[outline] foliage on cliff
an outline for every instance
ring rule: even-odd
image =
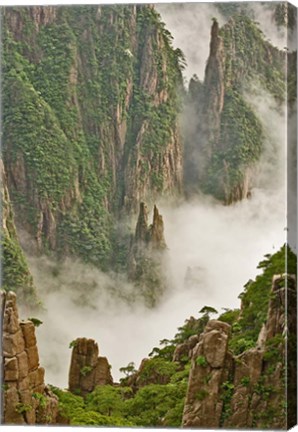
[[[284,245],[279,251],[272,255],[269,254],[265,255],[264,260],[259,263],[258,268],[263,272],[253,280],[248,281],[243,292],[239,297],[242,303],[240,316],[231,323],[234,324],[230,347],[236,355],[255,345],[262,326],[266,319],[270,297],[270,291],[272,283],[272,276],[286,273],[296,275],[297,271],[297,257],[289,246]]]
[[[245,11],[233,15],[221,29],[215,19],[211,31],[210,54],[206,66],[204,83],[200,83],[195,76],[190,82],[188,99],[187,103],[196,116],[196,124],[190,132],[186,130],[185,172],[186,188],[189,192],[196,192],[200,189],[227,204],[248,197],[254,184],[254,171],[265,146],[266,136],[261,120],[254,107],[246,99],[245,95],[252,92],[254,88],[259,88],[270,94],[279,106],[287,102],[292,103],[296,96],[296,79],[295,52],[290,53],[272,46],[266,39],[259,26]]]
[[[4,171],[2,161],[0,161],[1,179],[2,226],[1,241],[1,288],[6,291],[12,291],[16,293],[23,304],[26,304],[33,308],[40,307],[32,277],[29,270],[26,258],[20,245],[19,240],[14,222],[14,216],[7,187],[6,177]]]
[[[115,246],[114,223],[123,207],[128,211],[134,210],[140,198],[153,197],[158,193],[176,193],[180,186],[179,162],[180,142],[177,126],[177,118],[180,104],[177,89],[181,82],[182,53],[172,48],[171,37],[160,21],[159,15],[149,6],[82,6],[78,7],[13,7],[3,9],[3,153],[11,196],[19,224],[36,237],[40,250],[74,254],[105,268],[109,265]],[[169,171],[164,170],[164,163],[169,165]]]

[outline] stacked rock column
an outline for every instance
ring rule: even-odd
[[[3,367],[2,386],[3,390],[2,399],[2,422],[6,424],[24,424],[47,423],[53,422],[56,414],[58,403],[55,397],[49,392],[45,393],[44,375],[45,371],[39,364],[39,358],[34,324],[30,321],[19,321],[18,312],[16,302],[16,295],[12,292],[1,292],[2,316],[2,328],[3,336],[2,351]],[[46,413],[46,407],[50,405],[52,412],[41,421],[39,410],[41,400],[45,401],[42,408]]]

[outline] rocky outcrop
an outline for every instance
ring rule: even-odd
[[[223,403],[218,396],[220,393],[222,383],[227,380],[230,367],[231,355],[227,356],[228,344],[228,339],[230,328],[228,324],[215,320],[211,320],[207,325],[204,332],[201,336],[199,342],[193,350],[191,370],[189,378],[189,382],[183,416],[183,427],[196,427],[215,428],[219,426]]]
[[[148,213],[146,205],[142,202],[140,206],[139,214],[134,237],[132,239],[128,263],[128,273],[130,280],[134,282],[139,289],[139,293],[145,297],[147,305],[151,307],[155,305],[165,290],[167,285],[165,274],[166,254],[166,244],[164,236],[164,225],[163,220],[155,204],[153,214],[153,222],[149,227],[148,222]]]
[[[98,357],[99,351],[97,343],[93,339],[79,338],[73,342],[73,346],[70,369],[69,372],[69,390],[76,394],[85,395],[91,392],[98,386],[113,384],[113,379],[111,373],[111,368],[106,357]]]
[[[173,361],[179,363],[187,358],[192,355],[192,350],[197,344],[199,340],[199,336],[197,335],[192,335],[183,343],[177,345],[174,352],[173,357]]]
[[[295,397],[296,381],[296,281],[295,276],[283,275],[278,275],[273,278],[270,301],[266,323],[261,332],[257,346],[244,352],[237,357],[232,355],[228,348],[230,329],[228,324],[214,320],[209,321],[197,344],[192,351],[192,362],[186,399],[183,416],[183,427],[240,428],[283,429],[295,424],[296,418]],[[287,386],[291,404],[287,413],[286,409],[286,390]],[[286,368],[286,341],[288,341],[288,359]]]
[[[1,291],[1,305],[2,327],[3,334],[2,343],[3,374],[2,385],[3,390],[2,397],[3,408],[2,413],[2,422],[6,424],[50,424],[55,423],[58,410],[58,400],[45,385],[44,380],[45,371],[40,365],[34,324],[31,320],[23,321],[19,320],[15,293],[11,292],[6,293]]]

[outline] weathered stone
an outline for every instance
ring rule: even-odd
[[[58,398],[50,391],[48,387],[44,387],[44,393],[47,399],[47,402],[45,407],[39,405],[37,411],[37,420],[38,424],[51,424],[57,418],[58,414]],[[60,422],[57,423],[60,424]]]
[[[195,347],[199,340],[199,336],[197,335],[193,335],[187,339],[184,343],[177,345],[173,355],[173,361],[176,362],[180,362],[183,357],[189,357],[191,350]]]
[[[9,334],[13,334],[19,331],[20,329],[18,318],[18,316],[15,311],[13,307],[9,307],[8,309],[6,306],[5,310],[3,322],[3,331],[9,333]]]
[[[5,371],[17,371],[18,369],[18,364],[17,357],[13,357],[11,358],[6,358],[4,362],[4,367]]]
[[[17,381],[19,376],[18,371],[13,371],[5,370],[4,377],[5,381]]]
[[[84,338],[80,338],[75,341],[72,353],[71,364],[69,374],[69,388],[72,392],[78,389],[85,391],[93,391],[88,389],[92,388],[92,386],[94,371],[94,367],[96,366],[98,355],[98,346],[93,339],[88,339]],[[84,384],[82,389],[82,381]]]
[[[95,375],[94,377],[96,385],[102,385],[113,384],[113,379],[111,373],[111,367],[106,357],[99,357],[97,363],[95,370]]]
[[[29,378],[30,386],[33,390],[34,389],[44,383],[44,375],[45,373],[44,368],[40,367],[39,368],[31,372],[29,372]]]
[[[8,333],[4,333],[3,338],[3,347],[2,345],[3,353],[4,357],[14,357],[18,354],[19,354],[23,351],[24,351],[25,346],[23,336],[21,330],[20,330],[13,334]]]
[[[27,322],[21,322],[20,324],[22,332],[23,332],[25,343],[26,348],[30,348],[31,347],[36,346],[37,342],[35,334],[35,328],[34,324],[30,321],[25,321]]]
[[[248,427],[249,404],[249,391],[247,387],[241,386],[236,389],[231,402],[231,410],[233,414],[231,416],[224,424],[224,427],[243,428]]]
[[[5,424],[18,424],[20,425],[25,423],[25,422],[23,415],[16,409],[19,405],[20,401],[18,393],[18,390],[14,387],[10,387],[5,391],[4,398],[4,420]]]
[[[158,250],[166,248],[166,244],[164,236],[164,225],[162,216],[159,213],[158,209],[155,204],[154,207],[153,218],[153,222],[150,228],[150,241],[152,245],[153,248]]]
[[[36,424],[38,421],[36,414],[38,407],[37,401],[33,396],[33,392],[44,394],[45,387],[44,382],[44,368],[38,367],[39,363],[34,327],[31,322],[23,322],[20,327],[17,321],[18,315],[16,304],[16,297],[14,293],[1,293],[3,306],[2,315],[6,320],[6,330],[3,336],[3,344],[4,388],[3,401],[4,411],[2,417],[3,424]],[[53,409],[52,416],[49,411],[46,416],[46,423],[54,423],[57,415],[57,398],[51,394],[51,396],[43,395],[51,400],[49,404]],[[18,326],[18,331],[14,331]]]
[[[26,349],[26,351],[28,358],[28,363],[29,371],[35,370],[39,365],[39,357],[37,347],[36,345]]]
[[[27,376],[28,374],[29,367],[28,364],[28,356],[26,352],[24,350],[23,352],[17,355],[18,364],[19,374],[19,379],[21,379]]]
[[[230,329],[230,325],[212,319],[206,326],[204,331],[199,338],[199,342],[192,351],[192,360],[187,393],[183,416],[183,427],[195,427],[214,428],[218,427],[220,420],[222,408],[222,402],[219,397],[225,372],[227,348]]]
[[[35,416],[34,403],[32,399],[32,393],[28,390],[23,390],[21,391],[20,392],[20,399],[25,409],[24,412],[24,416],[27,424],[35,424]]]
[[[5,308],[7,309],[11,308],[13,309],[15,314],[17,317],[18,319],[17,302],[17,298],[16,293],[12,292],[14,291],[10,291],[6,293],[6,303]]]
[[[45,385],[43,382],[42,384],[38,385],[37,386],[32,388],[32,390],[34,393],[38,393],[43,394],[46,386]]]
[[[243,378],[247,378],[251,386],[256,384],[262,372],[263,356],[264,352],[258,349],[252,349],[247,351],[240,355],[237,359],[235,370],[234,385],[236,386],[240,385]]]
[[[90,339],[82,338],[76,340],[73,347],[69,376],[69,387],[70,391],[76,391],[80,390],[83,395],[93,391],[96,386],[100,385],[111,384],[113,381],[110,372],[110,367],[106,358],[104,357],[98,357],[98,347],[94,340]]]
[[[220,332],[216,330],[212,330],[205,335],[204,342],[204,353],[207,360],[211,367],[215,368],[222,367],[224,363],[225,357],[227,350],[228,335]]]
[[[4,362],[4,380],[7,381],[17,381],[19,378],[19,374],[17,358],[15,357],[11,357],[13,358],[6,358]]]
[[[30,384],[29,377],[27,376],[22,379],[18,381],[18,389],[21,391],[29,390]]]

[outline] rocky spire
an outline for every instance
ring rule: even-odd
[[[218,23],[214,18],[211,30],[210,52],[206,67],[204,84],[205,86],[205,103],[204,110],[206,114],[204,119],[208,122],[205,126],[208,130],[210,135],[206,136],[208,143],[212,142],[216,143],[219,137],[220,129],[220,116],[223,108],[224,102],[225,87],[224,84],[224,50],[222,38],[219,35],[219,27]],[[209,144],[210,149],[208,153],[210,153],[212,149]]]
[[[147,241],[148,233],[148,215],[147,208],[144,202],[141,202],[140,205],[138,220],[137,222],[135,234],[135,241],[140,242],[140,241],[145,242]]]
[[[99,351],[97,343],[93,339],[79,338],[72,343],[73,347],[69,375],[69,390],[76,394],[85,395],[91,392],[98,386],[110,384],[113,384],[113,379],[110,370],[111,368],[106,357],[99,357]]]
[[[35,327],[32,321],[20,321],[19,319],[15,293],[1,291],[1,298],[2,326],[3,333],[2,346],[3,370],[2,385],[4,390],[2,394],[2,423],[9,424],[48,424],[55,423],[58,410],[58,400],[49,390],[45,385],[44,380],[45,370],[39,365],[39,357],[35,332]]]
[[[140,206],[139,214],[135,232],[135,235],[132,240],[128,262],[128,272],[130,280],[134,282],[139,288],[139,293],[144,296],[148,305],[153,306],[166,288],[164,261],[165,256],[166,244],[164,236],[164,225],[162,216],[160,214],[156,205],[154,207],[152,224],[148,227],[148,214],[146,205],[142,202]]]
[[[152,224],[148,227],[148,212],[147,207],[143,201],[140,204],[139,214],[135,232],[135,236],[133,240],[133,245],[145,245],[147,249],[151,248],[157,250],[161,250],[166,248],[166,245],[164,235],[164,225],[162,215],[160,215],[159,211],[156,205],[154,205],[153,216],[153,220]]]
[[[155,204],[154,208],[153,221],[153,222],[150,228],[149,233],[149,242],[154,249],[158,249],[162,250],[162,249],[166,248],[165,238],[164,237],[164,225],[162,216],[159,213],[158,209]]]

